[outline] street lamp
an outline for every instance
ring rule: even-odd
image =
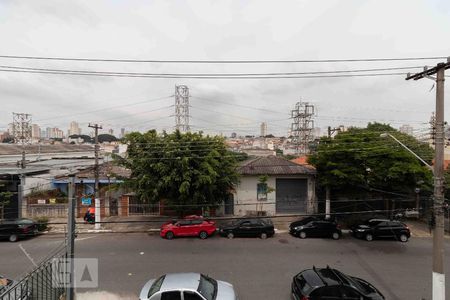
[[[379,135],[381,136],[380,137],[384,138],[389,136],[402,146],[402,147],[408,151],[412,154],[425,165],[433,172],[434,175],[434,170],[432,166],[430,165],[424,160],[410,149],[395,137],[392,135],[388,133],[383,133]]]

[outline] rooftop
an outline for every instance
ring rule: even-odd
[[[306,166],[297,164],[281,157],[275,156],[268,156],[266,157],[259,157],[248,160],[242,162],[238,168],[238,172],[242,175],[298,175],[303,174],[312,175],[316,174],[316,169]]]

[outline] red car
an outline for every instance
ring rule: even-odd
[[[174,237],[191,236],[197,236],[201,238],[201,239],[205,239],[216,232],[215,222],[202,219],[184,219],[174,222],[170,222],[162,225],[160,232],[160,236],[169,239],[173,239]]]

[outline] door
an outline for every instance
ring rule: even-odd
[[[233,194],[229,194],[229,195],[225,201],[224,203],[225,209],[224,207],[225,212],[224,210],[225,215],[234,215],[234,196]]]
[[[306,211],[307,193],[307,179],[296,179],[292,178],[288,179],[280,178],[276,178],[276,213],[302,213]]]
[[[243,221],[238,227],[236,231],[237,235],[238,236],[247,237],[252,235],[252,229],[253,229],[251,225],[250,221]]]

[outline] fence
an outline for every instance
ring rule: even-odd
[[[68,205],[66,204],[30,204],[27,208],[27,216],[30,218],[34,218],[46,216],[46,217],[57,218],[66,218],[68,215]]]
[[[159,215],[160,213],[160,208],[159,204],[149,204],[139,203],[141,204],[135,203],[130,203],[128,207],[129,211],[129,215]]]
[[[11,287],[7,287],[6,291],[0,292],[0,300],[14,300],[18,299],[25,300],[59,300],[64,299],[65,293],[65,286],[69,284],[69,276],[60,276],[56,270],[58,266],[55,262],[55,259],[67,259],[67,248],[65,243],[55,251],[30,272],[18,281],[11,283]]]

